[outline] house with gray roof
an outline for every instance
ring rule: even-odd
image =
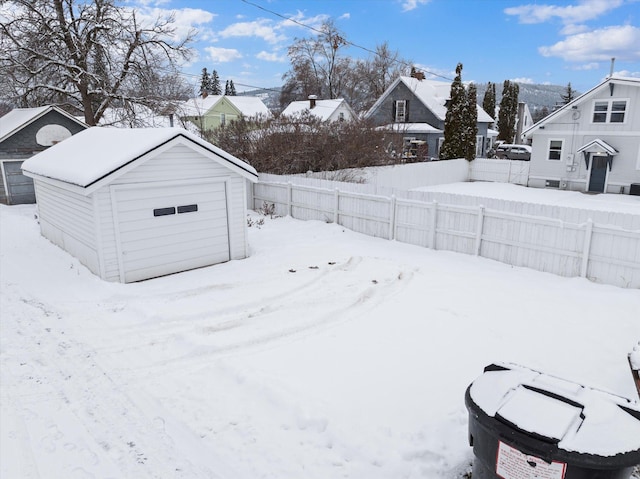
[[[87,128],[86,124],[60,108],[56,106],[45,106],[34,108],[16,108],[0,118],[0,203],[10,205],[35,203],[35,193],[32,179],[23,175],[21,167],[24,160],[56,144]]]
[[[401,76],[394,81],[366,113],[364,117],[379,126],[384,127],[403,136],[404,148],[403,156],[414,156],[418,150],[421,159],[429,158],[437,159],[444,139],[444,126],[448,101],[450,97],[451,83],[447,82],[431,80],[422,80],[411,77]],[[491,146],[491,140],[489,126],[494,122],[493,118],[478,105],[476,156],[482,157]]]

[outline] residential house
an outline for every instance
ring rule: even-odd
[[[281,114],[282,116],[299,117],[307,112],[312,115],[318,118],[323,122],[348,121],[356,120],[357,116],[345,99],[338,99],[318,100],[315,95],[311,95],[308,100],[298,101],[294,101],[289,104]]]
[[[93,127],[25,161],[23,167],[24,173],[34,179],[39,211],[39,222],[42,235],[75,257],[93,273],[108,281],[133,282],[246,257],[248,253],[246,216],[248,183],[257,181],[258,175],[253,167],[186,130],[178,128],[113,128]]]
[[[21,167],[24,160],[56,144],[87,128],[86,124],[63,110],[56,106],[45,106],[34,108],[16,108],[0,118],[0,203],[9,205],[35,203],[35,193],[32,179],[23,175]]]
[[[241,117],[248,118],[256,118],[260,117],[267,118],[271,117],[271,112],[260,98],[251,96],[242,96],[208,95],[208,96],[191,99],[179,105],[177,114],[183,119],[189,121],[197,126],[202,131],[212,130],[231,121],[240,119]]]
[[[523,132],[524,138],[532,142],[532,151],[528,185],[535,187],[549,187],[590,192],[629,193],[633,184],[640,184],[640,79],[611,76]]]
[[[416,78],[401,76],[396,79],[366,113],[364,118],[373,121],[376,125],[385,127],[403,136],[404,144],[404,155],[412,156],[414,151],[421,150],[420,156],[437,159],[444,139],[444,126],[448,101],[450,97],[451,83],[431,80],[421,80]],[[491,145],[489,126],[494,122],[493,118],[478,105],[476,156],[484,156]]]

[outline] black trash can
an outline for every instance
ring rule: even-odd
[[[640,464],[640,406],[628,399],[512,364],[493,364],[486,367],[483,374],[466,389],[465,401],[469,414],[469,441],[474,453],[472,479],[629,479],[635,465]]]

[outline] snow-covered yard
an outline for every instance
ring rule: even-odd
[[[464,390],[491,361],[510,361],[632,398],[636,395],[626,356],[640,341],[640,292],[516,268],[480,258],[421,248],[355,234],[335,224],[266,218],[262,227],[250,227],[250,258],[129,285],[106,283],[93,276],[73,258],[40,237],[33,206],[0,207],[0,367],[1,393],[0,477],[95,478],[296,478],[458,478],[467,470],[473,455],[467,441],[467,412],[464,405]]]
[[[640,196],[613,194],[587,194],[582,192],[553,189],[531,188],[514,184],[495,182],[474,181],[468,182],[451,183],[415,188],[414,191],[431,191],[484,197],[523,202],[587,209],[610,211],[620,213],[628,213],[640,215]]]

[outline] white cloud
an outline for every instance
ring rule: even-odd
[[[574,66],[572,69],[578,71],[587,71],[596,70],[600,69],[600,63],[596,62],[591,62],[587,63]]]
[[[573,35],[585,32],[591,30],[585,25],[568,24],[559,32],[563,35]]]
[[[616,76],[625,77],[640,78],[640,71],[633,72],[628,70],[623,70],[614,72],[615,77]]]
[[[224,38],[241,37],[256,37],[261,38],[269,43],[274,44],[286,40],[285,36],[278,32],[272,21],[265,19],[261,19],[251,22],[241,22],[230,25],[219,33],[220,37]]]
[[[349,19],[350,19],[350,13],[346,12],[348,13],[345,13],[338,17],[338,20]]]
[[[286,62],[288,59],[286,55],[280,55],[274,52],[272,52],[260,51],[256,56],[258,59],[271,62]]]
[[[279,25],[280,28],[289,27],[306,28],[302,25],[305,25],[319,30],[323,23],[331,17],[326,14],[322,14],[316,15],[312,17],[305,17],[304,13],[298,10],[295,14],[286,16],[292,20],[283,20]]]
[[[152,24],[158,18],[168,18],[173,17],[174,21],[172,25],[175,30],[175,36],[179,39],[185,38],[190,32],[199,27],[212,21],[216,15],[205,10],[188,8],[173,10],[157,8],[143,8],[136,10],[137,17],[140,21]]]
[[[514,82],[522,84],[533,84],[535,83],[533,79],[529,78],[521,77],[519,78],[515,78],[510,80],[513,82]]]
[[[629,25],[608,27],[590,32],[573,35],[553,45],[540,47],[539,52],[546,57],[558,57],[570,62],[586,62],[603,61],[615,57],[622,61],[640,61],[640,50],[638,46],[640,42],[640,28]]]
[[[508,15],[518,16],[520,23],[529,24],[542,23],[557,18],[561,20],[564,24],[576,24],[599,17],[605,13],[622,5],[625,0],[580,0],[577,4],[564,6],[537,4],[531,4],[507,8],[503,11]]]
[[[425,5],[431,1],[432,0],[402,0],[402,11],[405,12],[413,10],[417,8],[421,5]]]
[[[238,59],[242,58],[242,54],[238,50],[234,49],[221,48],[217,47],[207,47],[204,49],[209,55],[209,57],[212,61],[222,63],[229,62]]]

